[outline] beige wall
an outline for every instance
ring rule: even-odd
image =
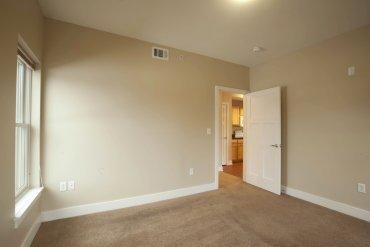
[[[251,68],[250,72],[251,90],[254,91],[279,85],[283,87],[283,140],[284,144],[283,167],[283,184],[290,187],[352,205],[370,211],[370,60],[370,25],[363,28],[353,31],[262,65]],[[364,182],[367,186],[368,194],[357,193],[357,182]],[[356,66],[356,75],[352,77],[347,76],[347,67],[352,65]]]
[[[24,221],[18,229],[14,229],[14,224],[13,220],[15,203],[14,200],[14,157],[15,135],[14,131],[15,117],[16,73],[16,63],[18,34],[20,34],[35,54],[41,59],[42,43],[43,19],[37,0],[3,0],[0,4],[0,45],[0,66],[1,70],[0,77],[0,128],[1,132],[0,145],[0,179],[1,183],[0,190],[0,245],[5,246],[19,246],[25,237],[33,222],[38,216],[40,212],[40,207],[38,202],[34,205]]]
[[[214,136],[205,134],[208,127],[214,129],[214,85],[220,85],[248,89],[249,85],[249,68],[170,48],[170,62],[151,59],[151,50],[152,44],[57,21],[47,20],[45,26],[44,86],[43,135],[43,177],[47,188],[43,205],[44,211],[72,206],[170,190],[214,182]],[[76,180],[76,191],[59,193],[59,181]],[[189,176],[189,168],[195,168],[194,176]],[[183,62],[175,58],[180,55],[184,56]]]

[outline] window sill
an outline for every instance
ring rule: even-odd
[[[32,206],[37,200],[40,196],[44,188],[42,187],[37,187],[39,188],[34,188],[29,190],[28,192],[24,194],[20,200],[15,204],[15,214],[14,218],[15,228],[18,228],[21,223],[24,219]]]

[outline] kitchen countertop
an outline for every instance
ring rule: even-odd
[[[234,137],[233,135],[232,139],[235,140],[243,140],[243,137],[238,138],[240,137]]]

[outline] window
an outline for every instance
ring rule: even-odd
[[[39,198],[43,190],[43,186],[41,177],[40,162],[40,114],[41,92],[41,78],[40,61],[30,49],[19,35],[18,44],[18,51],[16,77],[16,84],[15,135],[15,197],[14,218],[15,228],[18,228],[32,207]]]
[[[15,196],[17,197],[27,190],[29,186],[29,174],[30,152],[30,133],[31,103],[31,85],[33,69],[19,54],[17,61],[17,69],[16,92],[16,104],[15,139]]]

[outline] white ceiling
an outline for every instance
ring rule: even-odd
[[[251,66],[268,61],[268,60],[329,38],[347,31],[370,23],[370,0],[61,0],[38,0],[46,17],[97,29],[163,45],[197,53],[247,66]],[[262,53],[252,53],[252,48],[257,45],[265,48]]]

